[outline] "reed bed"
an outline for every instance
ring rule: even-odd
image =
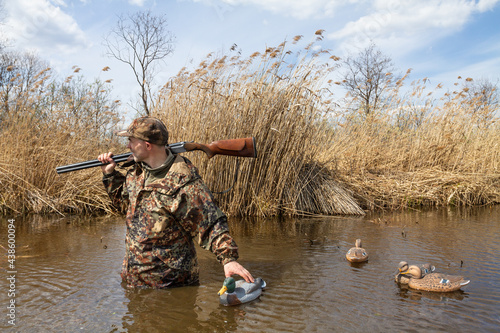
[[[188,155],[200,169],[205,181],[213,191],[221,191],[232,186],[235,173],[239,162],[238,179],[231,191],[226,194],[217,196],[222,209],[231,215],[255,215],[259,216],[309,214],[365,214],[352,197],[335,179],[327,165],[328,161],[320,162],[318,157],[329,144],[327,130],[329,111],[326,93],[322,87],[325,79],[335,68],[333,58],[330,63],[319,60],[325,53],[312,51],[314,42],[301,50],[294,51],[284,43],[276,47],[269,47],[262,53],[257,52],[247,58],[208,55],[195,70],[189,71],[184,69],[164,87],[158,99],[155,115],[166,122],[173,141],[190,140],[208,143],[215,140],[252,136],[256,138],[259,157],[255,159],[242,159],[238,161],[234,158],[217,156],[208,161],[202,154]]]
[[[98,153],[119,145],[108,133],[108,127],[115,126],[118,121],[117,114],[103,100],[103,87],[98,85],[80,85],[69,78],[64,83],[59,83],[46,73],[50,70],[45,70],[36,77],[36,83],[14,98],[8,100],[2,110],[0,138],[0,214],[53,213],[64,215],[68,213],[82,213],[111,212],[109,201],[101,183],[102,174],[95,169],[79,171],[70,174],[58,175],[55,170],[57,166],[96,158]],[[14,80],[10,82],[14,86],[24,84]]]
[[[293,51],[284,44],[246,58],[209,55],[194,71],[183,70],[165,86],[158,100],[156,115],[166,121],[175,140],[194,140],[208,142],[218,139],[255,136],[259,146],[260,159],[242,161],[238,182],[230,193],[218,197],[226,211],[236,215],[319,214],[362,214],[361,209],[397,209],[413,207],[457,205],[473,206],[499,203],[499,137],[498,104],[486,105],[480,99],[467,97],[467,88],[438,97],[440,85],[430,92],[425,80],[412,83],[406,94],[401,93],[411,71],[400,80],[377,110],[367,115],[348,104],[341,107],[334,100],[330,89],[338,58],[325,51],[314,52],[314,42],[299,50]],[[209,162],[201,156],[192,156],[208,183],[215,191],[230,187],[236,163],[233,158],[217,157]]]
[[[354,113],[344,115],[348,121],[338,123],[334,142],[328,154],[337,155],[336,168],[343,182],[347,183],[364,209],[398,209],[412,207],[416,208],[434,206],[469,206],[498,204],[500,200],[500,126],[498,115],[498,105],[485,105],[480,100],[464,98],[466,89],[444,94],[443,98],[437,99],[432,96],[440,87],[439,85],[415,106],[415,98],[397,99],[397,108],[387,107],[367,117]],[[412,88],[412,97],[421,95],[424,90],[420,84]]]
[[[322,38],[322,31],[317,31],[314,41],[300,48],[302,36],[243,58],[235,52],[225,55],[210,54],[194,69],[183,69],[168,81],[157,95],[152,115],[164,120],[170,132],[170,142],[193,141],[201,143],[252,136],[256,138],[258,159],[216,156],[209,160],[201,151],[185,153],[195,164],[223,210],[231,216],[324,215],[344,214],[361,215],[367,210],[416,208],[438,206],[466,206],[500,204],[500,126],[497,103],[485,104],[483,99],[471,97],[466,86],[437,98],[442,87],[428,88],[425,80],[412,83],[406,93],[402,93],[409,74],[402,78],[378,108],[367,114],[332,93],[339,59],[315,43]],[[52,78],[49,70],[42,70],[30,85],[14,74],[7,84],[19,88],[0,91],[0,155],[0,213],[114,213],[103,187],[99,170],[91,169],[60,175],[54,171],[57,166],[93,159],[101,152],[112,151],[123,152],[124,148],[111,133],[119,124],[119,102],[110,100],[110,88],[98,81],[87,85],[72,76],[61,83]]]

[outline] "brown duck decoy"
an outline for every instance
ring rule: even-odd
[[[403,283],[407,281],[408,286],[412,289],[435,292],[450,292],[458,290],[462,287],[470,283],[470,280],[466,280],[461,276],[456,276],[433,272],[426,274],[423,273],[421,267],[417,265],[403,266],[406,270],[399,269],[398,275],[405,275],[405,278],[400,278],[398,282]]]
[[[366,251],[362,246],[361,239],[357,239],[355,243],[355,247],[351,248],[346,254],[346,259],[351,262],[364,262],[364,261],[368,260],[368,255]]]
[[[409,267],[409,264],[405,261],[401,261],[398,266],[398,273],[395,277],[395,281],[398,283],[404,284],[408,284],[410,277],[411,276],[400,274],[398,274],[402,271],[407,271]],[[422,272],[422,276],[424,276],[435,271],[435,266],[434,266],[429,263],[424,263],[426,264],[422,264],[412,265],[413,266],[419,266]]]

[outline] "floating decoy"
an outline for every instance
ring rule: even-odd
[[[365,249],[362,248],[362,246],[361,239],[357,239],[355,243],[355,247],[352,248],[346,253],[346,257],[348,261],[353,262],[363,262],[367,260],[368,260],[368,255]]]
[[[423,273],[421,267],[417,265],[403,266],[406,270],[399,269],[398,275],[404,275],[404,278],[396,276],[396,281],[406,284],[412,289],[436,292],[450,292],[458,290],[462,287],[470,283],[470,280],[466,280],[461,276],[456,276],[433,272],[426,274]]]
[[[229,306],[236,305],[249,302],[256,299],[261,295],[262,291],[266,286],[265,281],[261,278],[256,278],[253,283],[247,282],[245,280],[241,280],[235,281],[233,277],[229,277],[224,280],[223,286],[218,293],[220,297],[220,304]]]
[[[414,265],[412,266],[419,266],[422,272],[422,276],[426,275],[435,271],[435,266],[432,265],[428,263],[423,264]],[[411,276],[400,274],[397,274],[395,277],[396,282],[404,284],[408,284],[410,277]],[[405,261],[401,261],[398,266],[398,271],[399,273],[402,271],[407,271],[409,267],[408,263]]]

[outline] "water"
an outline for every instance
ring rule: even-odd
[[[240,247],[240,262],[254,275],[265,279],[268,286],[259,300],[234,307],[219,306],[217,293],[224,279],[223,270],[210,252],[199,249],[201,286],[165,290],[130,290],[122,285],[119,274],[124,253],[124,228],[123,217],[85,219],[80,217],[52,218],[29,217],[25,220],[16,219],[15,297],[9,296],[8,263],[6,250],[0,247],[0,330],[17,332],[194,332],[356,332],[364,330],[379,332],[417,332],[422,331],[499,332],[500,325],[500,206],[468,210],[437,210],[422,212],[404,212],[355,218],[345,217],[306,219],[230,219],[230,229]],[[413,263],[432,262],[440,272],[464,276],[472,282],[461,291],[442,294],[415,291],[399,287],[394,281],[394,274],[401,259]],[[368,263],[350,264],[344,256],[357,238],[361,238],[370,256]],[[0,226],[1,235],[0,244],[8,248],[8,221],[6,216]],[[15,298],[15,327],[8,323],[9,302]]]

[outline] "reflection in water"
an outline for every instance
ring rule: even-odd
[[[354,268],[361,268],[369,263],[365,261],[366,262],[349,262],[349,265]]]
[[[127,305],[127,312],[122,319],[122,327],[128,331],[135,332],[143,331],[152,332],[170,331],[179,326],[179,323],[185,323],[184,329],[191,329],[195,331],[199,330],[199,325],[197,320],[196,305],[196,286],[169,290],[157,290],[145,289],[125,290],[125,296],[128,300]]]
[[[500,292],[497,287],[500,276],[500,207],[471,210],[442,210],[369,215],[365,217],[338,217],[315,219],[231,219],[230,224],[231,232],[240,246],[240,261],[253,275],[263,277],[268,286],[259,300],[234,307],[225,307],[219,304],[217,293],[224,279],[223,270],[210,252],[199,249],[200,286],[164,290],[128,289],[122,285],[119,274],[124,253],[125,226],[121,217],[113,218],[84,219],[77,217],[51,219],[36,217],[16,220],[17,269],[18,273],[16,301],[18,305],[16,332],[46,331],[51,332],[254,332],[359,331],[367,329],[378,331],[495,331],[500,325]],[[436,266],[436,271],[465,277],[472,282],[461,291],[450,293],[432,293],[412,290],[397,284],[393,278],[401,260],[413,263],[429,262]],[[365,263],[349,263],[344,256],[358,237],[371,256]],[[0,305],[3,309],[7,303],[6,258],[4,249],[0,249],[0,270],[3,274],[0,283]],[[0,224],[0,244],[6,246],[7,219]],[[9,327],[3,311],[0,329]]]

